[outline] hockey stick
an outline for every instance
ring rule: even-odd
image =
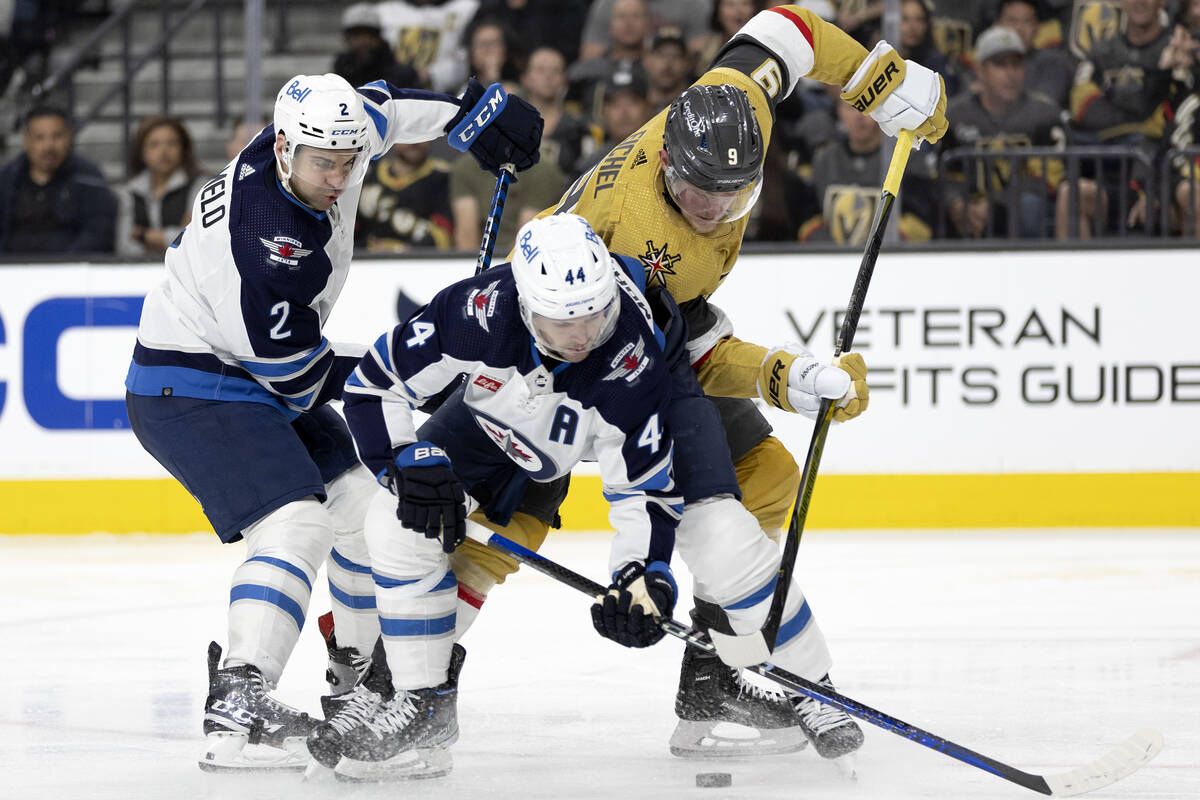
[[[772,602],[762,629],[751,634],[733,635],[709,631],[715,646],[723,661],[731,666],[744,667],[767,661],[773,651],[780,626],[797,555],[799,543],[815,486],[816,476],[834,411],[835,400],[821,399],[817,416],[817,423],[806,455],[801,484],[797,494],[779,567]],[[881,201],[878,205],[834,352],[834,359],[850,350],[888,221],[912,147],[914,133],[906,130],[900,132],[882,189]]]
[[[1101,758],[1070,771],[1051,775],[1042,775],[1025,772],[918,728],[816,683],[767,663],[761,663],[748,668],[792,691],[804,695],[969,765],[993,774],[1003,779],[1045,795],[1073,796],[1105,787],[1129,775],[1150,761],[1163,747],[1162,734],[1153,729],[1140,730]],[[607,593],[607,588],[500,535],[482,527],[472,525],[467,527],[469,537],[593,598]],[[716,653],[716,648],[707,635],[670,619],[660,622],[665,632],[709,653]]]
[[[505,163],[500,167],[490,211],[486,220],[480,249],[475,270],[476,276],[490,267],[499,227],[508,191],[509,183],[515,170],[515,165],[511,163]]]

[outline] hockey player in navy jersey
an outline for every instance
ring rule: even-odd
[[[609,560],[610,592],[592,606],[593,624],[601,634],[631,648],[652,645],[664,636],[655,620],[671,614],[677,593],[669,564],[683,501],[674,484],[667,408],[672,399],[672,363],[687,367],[683,321],[668,296],[653,305],[643,296],[644,274],[636,260],[612,255],[582,217],[564,215],[530,222],[519,231],[513,261],[441,290],[424,310],[379,338],[347,382],[344,410],[361,458],[382,484],[367,513],[366,536],[375,581],[384,655],[335,716],[309,736],[313,758],[349,779],[428,777],[450,770],[448,747],[457,738],[456,687],[465,652],[455,643],[457,584],[448,556],[466,537],[469,513],[478,506],[490,525],[503,530],[530,482],[548,482],[565,475],[581,460],[597,460],[615,534]],[[418,430],[412,412],[464,374],[464,382]]]
[[[234,572],[229,598],[228,651],[222,664],[217,643],[209,647],[209,690],[204,719],[207,749],[200,766],[214,770],[303,768],[309,759],[303,741],[317,721],[273,699],[268,693],[278,681],[302,627],[318,568],[326,562],[343,662],[362,669],[380,632],[361,524],[376,483],[358,463],[349,431],[326,402],[340,398],[344,383],[366,348],[331,344],[321,332],[348,274],[356,209],[366,164],[398,142],[428,141],[450,131],[490,173],[508,162],[523,170],[537,162],[542,122],[535,109],[515,97],[480,114],[476,101],[499,96],[472,81],[463,97],[396,88],[380,80],[358,89],[332,74],[294,77],[279,91],[272,122],[196,196],[189,227],[168,247],[165,280],[147,296],[126,384],[130,424],[143,446],[196,497],[222,542],[246,541],[247,558]]]

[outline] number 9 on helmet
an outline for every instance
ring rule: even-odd
[[[311,207],[324,211],[347,189],[362,182],[369,164],[369,147],[372,123],[360,95],[344,78],[335,74],[298,75],[287,82],[279,92],[274,109],[274,127],[277,134],[276,152],[282,184],[289,192]]]
[[[615,331],[620,305],[620,298],[614,272],[617,268],[603,242],[583,218],[572,213],[531,220],[518,231],[511,268],[515,280],[521,317],[540,352],[553,358],[573,363],[581,361],[593,350],[606,342]]]

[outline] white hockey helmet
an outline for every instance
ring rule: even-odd
[[[573,214],[560,214],[530,221],[519,230],[511,266],[516,285],[521,316],[540,352],[567,362],[578,362],[610,338],[615,329],[621,302],[614,272],[617,268],[603,242],[584,218]]]
[[[341,191],[363,180],[370,160],[364,153],[369,143],[371,122],[361,96],[345,79],[338,75],[330,73],[322,75],[297,75],[286,83],[278,94],[274,109],[274,129],[285,137],[280,169],[285,187],[295,195],[298,187],[292,184],[298,180],[318,193],[327,188]],[[326,153],[318,165],[309,149],[341,152],[331,163]]]

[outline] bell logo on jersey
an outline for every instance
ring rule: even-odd
[[[474,289],[468,296],[466,306],[466,313],[468,317],[474,317],[485,331],[490,333],[488,319],[494,315],[499,294],[496,290],[500,280],[492,282],[482,290]]]
[[[674,267],[681,258],[681,254],[669,254],[668,249],[669,243],[664,243],[661,248],[657,248],[652,240],[648,240],[646,252],[638,256],[647,271],[647,287],[656,281],[664,287],[666,283],[666,275],[675,275],[676,271]]]
[[[276,236],[270,241],[259,236],[260,241],[269,251],[268,259],[286,265],[291,269],[299,269],[299,258],[309,255],[313,250],[302,248],[300,241],[286,236]]]
[[[645,355],[645,341],[640,336],[636,344],[629,343],[624,346],[610,362],[611,371],[602,380],[607,381],[623,378],[630,383],[635,381],[651,362]]]

